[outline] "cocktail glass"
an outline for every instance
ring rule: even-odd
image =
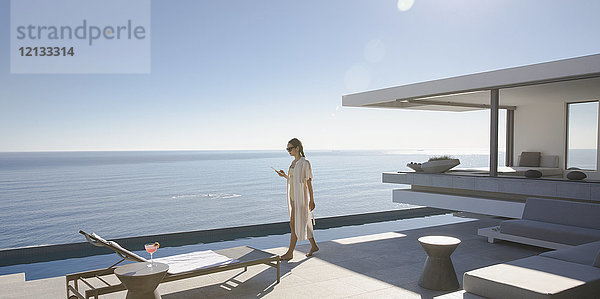
[[[153,264],[153,253],[156,252],[159,247],[159,243],[157,242],[153,242],[155,243],[148,243],[144,245],[145,249],[151,256],[151,264],[147,266],[152,268]]]

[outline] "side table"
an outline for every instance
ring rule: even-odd
[[[425,236],[418,239],[419,242],[424,249],[428,256],[425,263],[423,271],[419,280],[419,285],[427,289],[448,291],[457,289],[460,287],[450,256],[461,242],[461,240],[453,237],[443,236]]]
[[[151,268],[150,266],[150,262],[138,262],[117,267],[113,272],[124,285],[128,289],[126,299],[131,299],[154,298],[158,299],[162,298],[156,289],[166,274],[169,268],[167,264],[154,262]]]

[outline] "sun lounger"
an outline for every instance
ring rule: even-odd
[[[245,272],[248,266],[264,264],[277,268],[277,283],[280,283],[280,257],[276,255],[246,246],[231,248],[219,250],[215,250],[213,254],[209,252],[201,252],[172,256],[160,259],[164,263],[169,263],[169,261],[173,261],[178,264],[173,268],[178,270],[168,272],[162,282],[168,282],[224,271],[244,268]],[[78,298],[82,299],[93,298],[98,298],[98,296],[115,292],[126,290],[124,284],[111,284],[106,276],[113,275],[116,266],[125,260],[137,262],[145,262],[149,261],[122,247],[114,241],[107,241],[95,234],[90,234],[80,231],[90,243],[96,246],[103,246],[109,248],[117,253],[122,259],[118,262],[105,269],[96,270],[70,274],[66,275],[67,298],[70,299]],[[217,263],[203,267],[201,262],[190,260],[195,257],[210,256],[214,258],[215,254],[223,256],[228,258],[228,260],[222,260]],[[202,268],[191,268],[181,264],[183,260],[187,260],[198,265]],[[80,286],[84,286],[85,290],[80,290]]]

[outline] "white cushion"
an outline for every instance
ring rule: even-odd
[[[195,270],[205,268],[228,264],[237,262],[237,260],[218,254],[211,250],[204,251],[200,251],[154,259],[154,261],[164,263],[169,265],[168,273],[173,274],[181,273]]]
[[[463,289],[470,293],[489,298],[597,298],[600,282],[600,269],[595,267],[572,263],[556,259],[538,256],[526,258],[473,270],[465,273],[463,279]]]
[[[540,166],[538,167],[547,168],[559,168],[559,156],[555,155],[541,155],[540,158]],[[521,155],[518,155],[518,157],[516,165],[520,165],[520,161]],[[532,167],[528,168],[531,169],[531,168]]]

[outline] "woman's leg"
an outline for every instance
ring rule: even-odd
[[[290,244],[287,252],[282,256],[281,255],[281,260],[289,260],[293,258],[293,252],[295,248],[297,240],[297,238],[295,233],[294,208],[292,208],[291,214],[290,225],[291,231]]]
[[[318,247],[314,238],[314,232],[311,220],[310,218],[308,221],[307,229],[308,239],[311,245],[311,249],[310,250],[306,255],[308,257],[312,255],[315,252],[319,250],[319,247]]]

